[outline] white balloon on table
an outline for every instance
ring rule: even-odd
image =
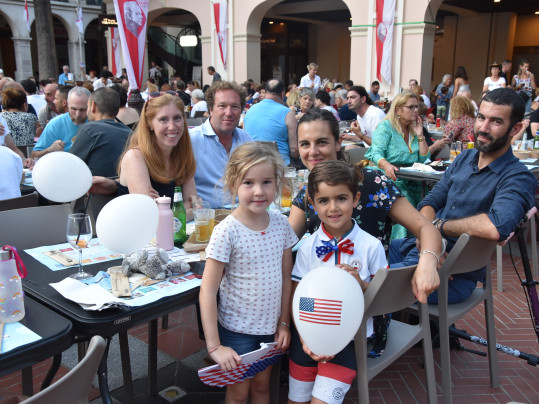
[[[334,355],[340,352],[354,337],[361,323],[364,312],[364,297],[360,286],[355,278],[343,269],[331,266],[320,266],[308,272],[299,283],[295,291],[292,304],[292,311],[296,327],[304,342],[315,355]]]
[[[32,177],[33,183],[37,191],[44,197],[52,201],[61,203],[73,201],[85,195],[92,185],[92,174],[85,162],[73,154],[62,151],[48,153],[40,158],[35,165],[32,172]]]
[[[127,194],[116,198],[105,205],[100,212],[96,224],[96,232],[101,244],[112,251],[124,254],[129,254],[145,247],[155,235],[158,222],[158,209],[154,200],[147,195],[137,194]]]

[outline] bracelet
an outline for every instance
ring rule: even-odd
[[[417,138],[419,143],[420,143],[424,141],[425,141],[425,137],[423,136],[424,137],[420,137],[418,136]]]
[[[289,328],[290,328],[290,325],[289,324],[285,322],[279,321],[278,323],[279,325],[283,325]]]
[[[447,221],[447,219],[445,219],[441,221],[439,225],[439,230],[443,238],[447,238],[447,236],[444,231],[443,228],[445,224]]]
[[[433,251],[427,250],[422,250],[420,254],[419,254],[420,256],[424,254],[425,253],[429,253],[433,255],[436,259],[437,260],[437,264],[439,264],[439,258]]]
[[[215,347],[208,350],[208,354],[210,354],[214,352],[220,348],[221,346],[221,344],[219,344],[219,345]]]

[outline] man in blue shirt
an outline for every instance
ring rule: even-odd
[[[54,118],[48,123],[35,146],[32,153],[32,158],[38,158],[48,153],[56,151],[69,151],[73,140],[80,126],[87,121],[87,114],[88,100],[90,93],[85,87],[74,87],[68,92],[67,102],[68,112]]]
[[[69,66],[65,65],[63,67],[63,73],[59,75],[58,82],[59,85],[65,85],[67,80],[68,82],[70,79],[70,75],[69,70],[70,72]]]
[[[270,79],[266,85],[266,93],[264,99],[250,108],[244,118],[244,127],[254,140],[276,142],[280,154],[286,165],[290,165],[290,157],[296,158],[299,157],[297,135],[297,121],[294,113],[288,107],[283,104],[283,100],[285,89],[283,82],[278,79]]]
[[[223,185],[221,180],[231,151],[241,144],[252,141],[251,136],[245,131],[237,127],[240,119],[242,110],[245,105],[246,93],[236,82],[218,81],[205,92],[208,109],[211,117],[201,125],[190,130],[191,141],[197,165],[194,178],[196,183],[197,195],[205,201],[209,201],[212,208],[217,208],[231,202],[229,196],[223,194]]]
[[[500,88],[487,93],[481,102],[474,129],[475,148],[461,153],[450,166],[440,181],[418,206],[421,213],[434,223],[448,243],[448,252],[461,234],[466,233],[474,236],[497,241],[505,241],[530,208],[534,206],[537,181],[533,174],[513,154],[511,148],[511,140],[522,128],[522,121],[525,109],[523,101],[512,89]],[[455,275],[449,282],[449,303],[456,303],[466,299],[476,287],[478,281],[484,281],[485,267],[469,273]],[[415,239],[392,240],[389,259],[391,267],[398,267],[417,262],[417,250],[415,246]],[[437,291],[428,297],[429,303],[438,303]]]

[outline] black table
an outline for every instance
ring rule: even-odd
[[[426,193],[426,189],[427,183],[432,183],[434,184],[440,180],[443,176],[445,172],[438,171],[434,173],[428,172],[424,172],[413,170],[405,169],[401,168],[400,170],[395,173],[397,177],[401,179],[412,180],[421,182],[422,186],[422,198],[424,198]]]
[[[72,331],[72,325],[70,321],[53,311],[25,295],[25,317],[19,322],[39,335],[41,339],[32,343],[20,346],[0,355],[0,377],[22,369],[23,394],[29,396],[33,394],[32,381],[32,373],[31,366],[48,358],[54,357],[53,364],[42,386],[47,387],[50,383],[60,364],[61,360],[61,353],[73,344],[74,338]]]
[[[89,340],[93,335],[101,335],[109,340],[113,335],[119,334],[120,349],[125,390],[128,397],[133,397],[133,391],[129,354],[127,340],[127,330],[139,324],[149,322],[149,341],[148,366],[149,390],[151,394],[157,394],[157,321],[159,317],[181,309],[190,305],[198,303],[199,286],[188,291],[175,295],[165,297],[155,302],[140,307],[124,308],[112,308],[99,311],[86,311],[77,304],[66,299],[48,284],[58,282],[77,270],[77,267],[56,271],[51,270],[24,251],[20,255],[26,266],[29,275],[23,281],[23,288],[26,293],[36,300],[59,313],[71,321],[73,325],[73,332],[79,341]],[[99,368],[98,373],[101,395],[104,403],[111,403],[110,394],[107,383],[107,375],[106,362],[108,350],[108,346]],[[121,259],[84,266],[86,271],[96,275],[98,271],[105,271],[112,266],[121,265]]]

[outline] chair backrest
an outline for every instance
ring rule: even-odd
[[[19,250],[66,242],[66,233],[67,219],[71,211],[69,204],[58,205],[42,206],[0,212],[0,246],[7,245],[15,246]]]
[[[90,217],[94,238],[96,235],[96,224],[97,218],[102,208],[109,202],[116,197],[116,192],[110,195],[96,194],[92,193],[90,199],[87,211],[87,213]],[[84,212],[85,207],[88,202],[88,196],[84,196],[75,201],[72,207],[73,213],[80,213]]]
[[[359,148],[348,149],[344,151],[349,155],[350,160],[349,160],[351,164],[354,164],[360,161],[365,159],[365,155],[368,149],[369,148],[363,147],[357,147]]]
[[[413,304],[416,300],[412,290],[411,281],[417,265],[405,267],[388,269],[384,268],[379,269],[369,285],[364,295],[365,305],[364,321],[372,316],[395,312],[403,309]]]
[[[41,403],[45,404],[52,403],[57,403],[84,404],[88,403],[88,392],[106,347],[106,343],[103,337],[99,336],[94,336],[91,340],[85,357],[70,371],[63,377],[55,383],[24,401],[26,403]]]
[[[195,111],[194,119],[195,118],[202,118],[206,112],[207,111]]]
[[[450,150],[449,145],[445,145],[438,153],[435,157],[437,159],[445,160],[449,160],[450,156]]]
[[[449,254],[440,268],[439,272],[440,278],[455,274],[470,272],[483,268],[489,263],[496,246],[496,241],[473,237],[467,234],[462,234],[459,238]]]
[[[34,207],[38,206],[38,201],[39,197],[38,193],[36,191],[32,192],[32,193],[18,197],[4,200],[0,200],[0,211],[10,210],[23,208]]]
[[[198,126],[202,125],[203,121],[201,118],[188,118],[187,121],[187,125],[190,126]]]

